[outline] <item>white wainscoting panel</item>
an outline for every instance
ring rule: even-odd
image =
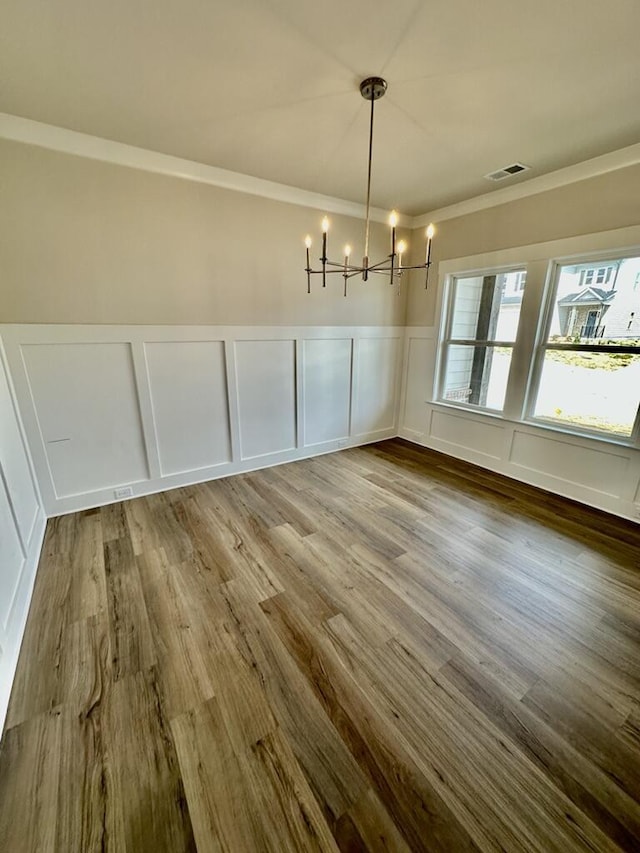
[[[396,407],[398,396],[399,373],[402,341],[400,337],[361,337],[357,344],[355,362],[355,380],[354,409],[352,419],[352,434],[358,435],[382,433],[395,429],[396,419]]]
[[[304,339],[303,344],[303,385],[304,391],[303,406],[304,446],[312,446],[349,437],[351,393],[352,339]]]
[[[235,343],[235,351],[241,450],[241,459],[251,459],[293,449],[296,445],[296,385],[295,340],[242,340]]]
[[[151,394],[153,418],[162,476],[197,470],[229,462],[232,460],[224,346],[224,341],[164,341],[144,344]]]
[[[144,480],[148,475],[130,345],[126,343],[72,343],[24,346],[22,350],[37,417],[56,495],[60,497],[94,491],[119,484]]]
[[[13,392],[13,388],[6,367],[4,349],[0,340],[0,732],[3,726],[28,611],[46,523]]]
[[[407,327],[406,333],[403,396],[399,434],[408,440],[545,489],[636,521],[640,518],[640,511],[635,504],[640,503],[640,450],[585,436],[564,433],[528,423],[468,410],[461,406],[433,402],[432,396],[437,365],[437,335],[434,327]]]
[[[556,479],[614,497],[622,497],[621,493],[630,459],[629,452],[621,453],[617,448],[604,445],[599,448],[584,447],[562,439],[560,436],[536,435],[516,430],[514,434],[510,460],[515,466]]]
[[[106,326],[0,325],[9,365],[46,513],[53,516],[119,500],[124,486],[135,497],[395,436],[400,361],[404,330],[397,327],[285,326]]]
[[[32,479],[27,453],[20,430],[7,378],[4,369],[0,369],[0,442],[0,464],[6,484],[7,493],[11,495],[11,502],[21,541],[25,545],[30,539],[39,508],[39,498]],[[0,566],[7,564],[0,561]]]
[[[450,445],[458,449],[466,450],[478,455],[497,460],[501,458],[504,439],[504,431],[502,425],[489,423],[480,423],[459,415],[447,412],[434,410],[431,417],[430,436],[442,445]]]
[[[423,436],[427,428],[427,412],[425,404],[431,396],[432,390],[429,378],[430,373],[429,366],[433,361],[435,345],[434,340],[426,337],[414,337],[411,329],[408,329],[405,353],[403,396],[401,419],[402,428],[416,437]]]
[[[2,632],[6,631],[7,622],[17,587],[24,565],[24,554],[12,512],[9,496],[2,481],[0,479],[0,624]]]

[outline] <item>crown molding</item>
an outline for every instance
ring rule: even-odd
[[[81,157],[206,184],[234,191],[319,210],[325,212],[365,219],[366,211],[364,205],[239,173],[75,131],[5,113],[0,113],[0,138],[23,143]],[[390,211],[377,208],[371,208],[371,220],[387,224]],[[400,213],[399,224],[408,228],[412,227],[413,219]]]
[[[518,184],[503,188],[448,206],[414,217],[413,228],[419,228],[427,225],[432,221],[437,222],[484,210],[510,202],[604,174],[616,170],[640,163],[640,143],[638,143],[537,177],[533,177]]]
[[[361,204],[177,157],[5,113],[0,113],[0,138],[53,150],[72,155],[183,179],[331,213],[365,219],[365,206]],[[399,223],[401,227],[415,228],[480,211],[640,163],[640,142],[628,147],[509,186],[413,217],[399,214]],[[372,207],[371,220],[387,224],[389,211]]]

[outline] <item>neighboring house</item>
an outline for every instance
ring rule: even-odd
[[[607,290],[597,287],[587,286],[564,297],[557,301],[557,308],[560,325],[560,334],[565,337],[594,338],[601,338],[604,333],[607,312],[613,302],[617,292],[613,290]]]
[[[597,338],[622,339],[640,339],[640,258],[630,258],[621,261],[563,267],[558,286],[558,296],[551,326],[551,335],[586,340]]]

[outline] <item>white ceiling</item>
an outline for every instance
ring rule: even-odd
[[[0,111],[354,201],[364,201],[369,108],[357,90],[361,78],[380,74],[388,80],[388,93],[376,106],[372,204],[415,215],[508,185],[488,183],[481,176],[517,160],[534,167],[515,183],[640,141],[639,0],[540,0],[516,3],[511,0],[397,0],[393,2],[270,0],[3,0],[0,34]]]

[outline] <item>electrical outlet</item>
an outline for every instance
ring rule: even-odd
[[[121,499],[131,497],[133,496],[132,487],[123,487],[114,490],[114,497],[117,499]]]
[[[346,439],[340,439],[342,440],[338,440],[337,445],[338,447],[343,448],[347,446],[348,442]]]

